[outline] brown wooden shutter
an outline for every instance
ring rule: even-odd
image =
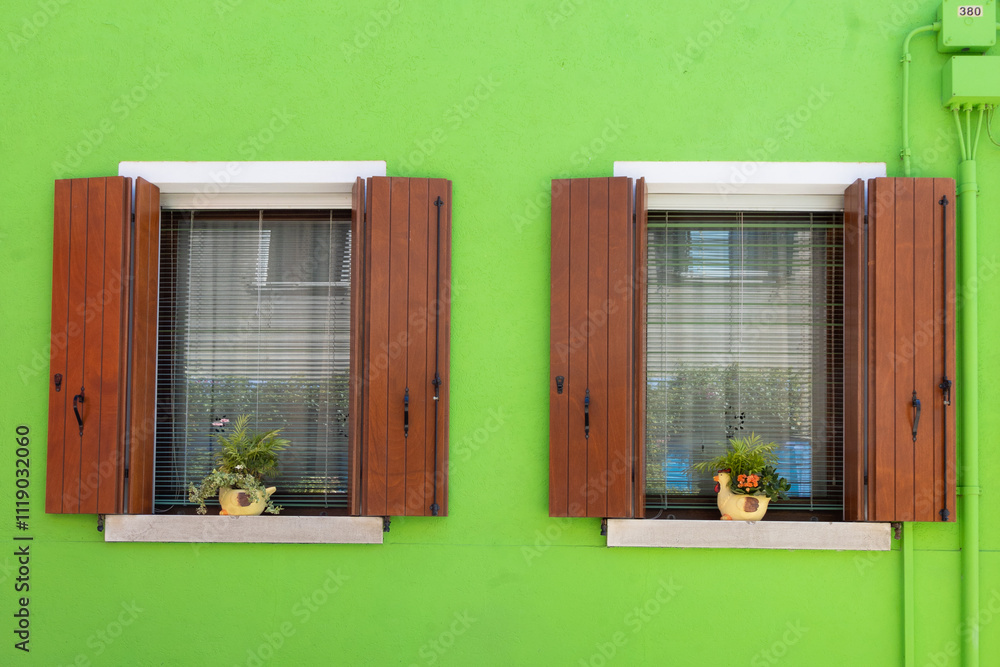
[[[362,248],[364,280],[362,378],[362,499],[360,511],[367,515],[447,515],[447,499],[449,356],[451,182],[447,180],[375,177],[368,180],[366,217]],[[436,372],[440,382],[435,386]]]
[[[125,511],[127,406],[135,410],[152,409],[152,386],[143,394],[129,396],[130,378],[154,371],[129,358],[130,291],[138,286],[148,291],[150,274],[152,278],[152,325],[139,314],[130,319],[136,331],[145,326],[153,341],[151,365],[155,360],[156,248],[150,269],[148,259],[134,282],[129,280],[132,263],[133,240],[129,222],[131,210],[131,178],[115,177],[55,181],[52,323],[46,509],[50,513],[119,513]],[[158,189],[139,179],[136,208],[145,207],[145,225],[135,236],[136,243],[150,245],[149,237],[158,238]],[[145,485],[144,473],[133,475],[132,512],[151,511],[151,444],[148,465],[143,459],[142,466],[149,468],[148,505],[139,504],[134,486],[137,476]],[[132,458],[144,455],[143,445],[132,443]],[[149,352],[144,340],[133,340],[133,347]]]
[[[636,254],[631,178],[595,178],[552,181],[550,408],[550,516],[627,517],[636,516],[635,485],[636,470],[635,299],[634,295]]]
[[[350,355],[349,434],[348,438],[349,476],[349,514],[361,515],[361,461],[363,421],[359,416],[364,414],[362,371],[365,346],[364,331],[365,293],[363,277],[365,273],[364,239],[365,235],[365,181],[359,177],[352,188],[351,239],[351,314]]]
[[[645,516],[645,453],[646,431],[646,330],[648,258],[647,191],[644,177],[636,180],[635,195],[635,252],[634,315],[635,327],[633,348],[635,385],[634,396],[634,408],[635,435],[634,442],[635,460],[634,489],[635,517]]]
[[[865,520],[865,428],[865,355],[866,327],[865,294],[867,265],[866,261],[865,182],[859,178],[845,192],[844,225],[844,387],[844,467],[845,519],[853,521]]]
[[[869,182],[869,325],[868,516],[875,521],[942,521],[942,510],[948,510],[948,520],[955,520],[955,389],[946,392],[938,385],[955,379],[955,294],[954,181],[950,179],[877,178]],[[921,402],[918,435],[913,438],[914,398]]]
[[[867,270],[857,271],[864,253],[865,229],[859,229],[863,212],[860,181],[847,190],[845,202],[845,344],[846,388],[845,397],[845,513],[848,520],[897,521],[955,521],[955,388],[946,386],[955,379],[955,185],[952,179],[877,178],[868,182]],[[917,411],[915,399],[921,403],[916,438],[913,433]]]
[[[128,382],[129,398],[127,431],[129,438],[128,485],[128,514],[146,514],[153,511],[155,410],[158,304],[159,237],[160,210],[159,203],[159,188],[140,178],[136,178],[135,224],[133,232],[130,300],[132,316],[131,329],[129,336],[131,351]]]

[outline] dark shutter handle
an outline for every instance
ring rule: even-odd
[[[916,391],[913,391],[911,404],[915,409],[912,432],[912,438],[914,442],[917,440],[918,427],[921,413],[921,401],[917,397]]]
[[[590,408],[590,394],[589,387],[586,391],[584,406],[584,410],[585,424],[584,422],[585,437],[589,439],[590,423],[589,406]]]
[[[80,393],[73,397],[73,409],[79,428],[79,434],[83,436],[83,420],[78,407],[78,402],[81,403],[85,402],[84,391],[84,387],[81,386]]]
[[[404,395],[404,416],[403,423],[404,433],[404,437],[408,437],[409,423],[409,397],[408,388],[406,388]]]

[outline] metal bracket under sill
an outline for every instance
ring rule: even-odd
[[[840,550],[887,551],[891,549],[891,527],[890,523],[810,522],[776,521],[662,520],[607,519],[607,547],[733,548],[805,550]]]

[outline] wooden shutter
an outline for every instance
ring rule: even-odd
[[[351,311],[349,412],[348,429],[349,511],[351,515],[361,515],[361,461],[363,420],[356,417],[364,414],[363,390],[362,373],[365,345],[364,331],[365,293],[363,278],[365,274],[365,181],[359,177],[352,188],[351,241]]]
[[[366,217],[363,237],[364,279],[362,379],[362,501],[360,511],[367,515],[447,515],[447,466],[450,269],[451,184],[448,180],[376,177],[368,180]]]
[[[636,324],[634,334],[634,421],[635,436],[634,441],[635,462],[634,487],[635,517],[645,516],[645,471],[646,415],[646,351],[647,347],[646,328],[647,305],[646,301],[648,268],[647,263],[647,190],[644,177],[636,180],[635,195],[635,240],[634,267],[636,278],[634,282],[634,320]]]
[[[877,178],[869,182],[869,354],[868,487],[869,519],[877,521],[942,521],[942,510],[948,510],[948,520],[955,520],[955,387],[947,392],[938,385],[955,379],[955,257],[954,218],[955,186],[952,179]],[[916,439],[913,435],[914,397],[920,401],[920,418]]]
[[[845,395],[845,467],[846,517],[850,520],[895,521],[955,521],[955,387],[946,384],[955,380],[955,185],[952,179],[877,178],[869,181],[867,234],[859,225],[863,213],[860,181],[849,188],[845,199],[846,269],[845,360],[847,385]],[[914,438],[915,398],[920,401],[920,418]],[[859,269],[867,236],[867,268]]]
[[[156,243],[158,236],[158,190],[140,179],[137,185],[137,208],[144,211],[139,231],[134,234],[130,228],[131,178],[115,177],[55,181],[52,322],[46,500],[47,513],[120,513],[126,510],[125,495],[127,481],[132,483],[130,512],[151,512],[152,422],[137,422],[147,410],[152,413],[152,385],[130,396],[136,378],[153,374],[155,361]],[[127,480],[126,433],[148,428],[149,446],[132,440],[131,458],[140,460],[140,471]],[[152,323],[140,312],[129,318],[129,299],[146,300],[152,289]],[[130,280],[134,251],[147,253],[147,257],[135,257],[136,280]],[[137,487],[149,495],[145,504],[139,501]],[[137,353],[128,359],[130,339]],[[141,336],[130,336],[130,327]]]
[[[129,338],[131,350],[128,381],[129,397],[127,432],[129,452],[128,469],[128,513],[143,514],[153,513],[154,447],[158,304],[159,236],[160,209],[159,204],[159,188],[140,178],[136,178],[135,224],[133,232],[130,300],[132,316]]]
[[[550,516],[635,517],[636,438],[635,337],[635,235],[631,178],[595,178],[552,181],[550,408]]]
[[[865,519],[865,417],[867,413],[865,409],[865,364],[866,318],[865,303],[866,271],[865,182],[859,179],[845,190],[844,229],[844,365],[844,494],[845,519],[855,521]]]

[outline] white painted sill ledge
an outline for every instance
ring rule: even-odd
[[[891,547],[891,525],[887,523],[771,522],[609,519],[608,524],[607,546],[619,547],[726,548],[888,551]],[[363,544],[383,544],[382,517],[264,516],[244,517],[181,515],[108,515],[105,519],[105,542]]]
[[[106,542],[240,543],[361,544],[383,544],[383,522],[381,517],[327,516],[275,516],[121,515],[106,515],[105,520],[104,537]]]
[[[738,521],[609,519],[607,523],[607,547],[731,548],[805,550],[837,550],[888,551],[891,547],[891,523],[855,523],[764,521],[756,522]]]

